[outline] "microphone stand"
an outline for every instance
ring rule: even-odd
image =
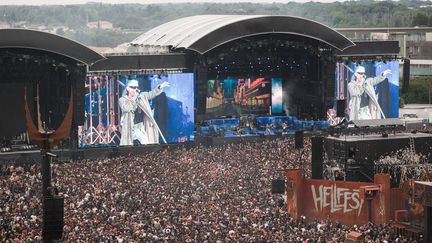
[[[151,120],[155,126],[158,131],[158,132],[161,136],[165,144],[167,144],[167,142],[164,136],[155,120],[152,114],[151,113],[146,115],[149,117],[150,117]],[[138,95],[137,99],[141,99],[139,95]],[[143,111],[145,110],[143,109],[142,108],[143,112],[147,113],[147,111]]]

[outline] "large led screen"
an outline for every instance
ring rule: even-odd
[[[265,78],[262,77],[253,79],[249,78],[244,79],[242,78],[228,78],[224,80],[208,80],[206,104],[206,115],[209,117],[219,117],[229,115],[241,116],[243,114],[257,114],[268,113],[271,103],[271,99],[270,95],[271,91],[271,81]]]
[[[84,99],[85,105],[85,125],[78,128],[80,147],[96,146],[114,146],[176,143],[194,140],[194,78],[192,73],[176,73],[174,74],[158,74],[99,76],[90,76],[86,81],[86,91]]]
[[[283,96],[282,83],[282,79],[280,78],[272,78],[272,113],[275,114],[279,114],[283,112]]]
[[[345,117],[350,120],[380,119],[387,118],[397,118],[399,114],[399,63],[396,59],[389,61],[375,61],[345,62],[337,63],[336,72],[336,79],[335,100],[344,100],[347,102],[339,102],[339,104],[345,103],[345,107],[338,107],[339,110],[345,111]],[[330,114],[335,115],[336,106]]]

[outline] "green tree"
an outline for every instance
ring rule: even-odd
[[[217,3],[179,3],[157,4],[109,4],[93,3],[70,5],[19,6],[15,5],[8,6],[0,5],[0,20],[9,22],[13,28],[17,22],[23,22],[28,28],[36,28],[41,25],[54,29],[63,28],[69,38],[86,43],[111,46],[120,44],[127,38],[130,33],[142,33],[150,29],[173,20],[188,16],[206,14],[245,14],[268,15],[287,15],[307,18],[332,27],[385,27],[390,26],[405,27],[415,25],[432,25],[432,8],[420,8],[427,3],[417,0],[385,1],[362,0],[364,1],[351,1],[328,3],[315,2],[299,3],[295,2],[263,4],[251,3],[231,3],[227,4]],[[109,20],[117,30],[113,33],[89,31],[86,25],[88,21]],[[134,37],[125,41],[131,41]]]
[[[405,106],[405,102],[404,97],[399,97],[399,108],[403,108]]]
[[[409,89],[407,93],[403,95],[403,96],[405,103],[410,104],[425,104],[429,103],[431,98],[432,92],[432,78],[428,77],[419,77],[421,78],[416,78],[410,79]]]
[[[427,26],[429,21],[429,17],[423,13],[421,12],[417,13],[414,17],[412,22],[412,26]]]

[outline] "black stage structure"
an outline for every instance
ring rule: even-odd
[[[353,42],[334,30],[317,22],[302,18],[289,16],[237,15],[200,15],[178,19],[151,29],[131,42],[126,53],[105,54],[104,57],[82,45],[59,36],[36,31],[11,29],[1,30],[0,37],[2,72],[1,83],[7,85],[13,80],[17,83],[7,97],[21,97],[14,100],[15,105],[6,108],[21,107],[22,93],[12,93],[21,90],[25,83],[34,80],[29,90],[29,97],[36,98],[37,83],[40,82],[41,98],[47,87],[53,95],[48,102],[42,102],[46,107],[41,106],[47,127],[55,127],[66,110],[67,94],[70,88],[76,89],[73,131],[71,145],[63,146],[77,152],[68,152],[72,158],[81,158],[84,153],[78,147],[76,126],[84,124],[84,96],[86,75],[104,75],[193,72],[195,80],[195,117],[197,122],[206,119],[206,102],[207,80],[231,77],[264,77],[279,76],[284,78],[284,85],[292,95],[289,109],[292,114],[305,118],[325,118],[326,110],[334,105],[335,67],[336,61],[360,58],[394,57],[399,51],[396,41],[378,44],[382,42]],[[18,135],[24,132],[22,122],[15,116],[13,126],[17,126]],[[1,119],[3,128],[12,126],[8,119]],[[14,129],[2,129],[0,136],[5,137]],[[34,102],[30,105],[33,112],[37,109]],[[232,110],[226,109],[223,115],[230,115]],[[116,152],[122,148],[107,148]],[[54,102],[57,96],[59,101]]]
[[[385,156],[395,154],[396,151],[404,150],[403,153],[410,153],[422,155],[429,164],[432,160],[430,152],[432,145],[432,135],[427,133],[384,133],[382,134],[356,135],[346,135],[335,137],[331,136],[324,138],[324,149],[329,160],[333,160],[345,170],[346,176],[345,180],[354,181],[370,182],[373,181],[373,177],[378,168],[377,161]],[[399,181],[392,181],[393,185],[398,186]]]
[[[262,77],[281,77],[284,81],[283,85],[290,98],[285,102],[290,104],[284,111],[302,118],[325,118],[326,112],[334,104],[335,65],[336,61],[349,60],[395,58],[399,52],[398,41],[387,41],[353,42],[334,30],[322,24],[303,18],[288,16],[234,15],[198,15],[175,20],[151,29],[131,42],[127,54],[107,54],[105,60],[90,66],[90,73],[114,74],[184,72],[193,72],[195,76],[195,109],[198,121],[206,119],[206,102],[207,80],[212,79]],[[223,109],[219,116],[233,115],[233,109]]]
[[[0,101],[2,113],[0,120],[0,135],[3,143],[13,143],[18,149],[26,138],[25,134],[26,130],[24,115],[24,87],[26,87],[30,110],[33,114],[33,120],[37,122],[37,100],[39,99],[41,125],[48,130],[57,128],[63,120],[68,106],[69,95],[74,88],[74,123],[72,129],[82,122],[84,118],[82,96],[84,85],[82,81],[86,75],[87,67],[100,60],[104,59],[104,57],[85,46],[69,39],[49,33],[31,30],[19,29],[1,29],[0,34],[0,61],[1,65],[0,74]],[[76,143],[72,142],[67,148],[76,148]]]

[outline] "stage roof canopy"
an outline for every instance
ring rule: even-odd
[[[100,61],[89,67],[89,71],[114,71],[147,70],[166,69],[168,70],[173,69],[180,70],[187,69],[186,60],[186,55],[182,53],[172,53],[170,54],[146,55],[107,55],[105,60]]]
[[[21,48],[34,49],[54,53],[71,58],[77,61],[90,65],[100,60],[104,59],[104,57],[91,49],[77,42],[54,34],[34,30],[22,29],[0,29],[0,48]]]
[[[355,56],[359,57],[374,56],[395,56],[399,54],[400,50],[398,41],[356,41],[354,46],[348,48],[343,51],[340,51],[336,53],[339,56],[349,56],[353,57]]]
[[[198,15],[179,19],[163,24],[148,31],[138,37],[130,43],[133,46],[169,46],[175,49],[184,48],[203,54],[219,46],[231,41],[245,37],[266,34],[287,34],[304,36],[324,42],[341,51],[355,44],[337,31],[317,22],[299,17],[285,16],[253,15]]]

